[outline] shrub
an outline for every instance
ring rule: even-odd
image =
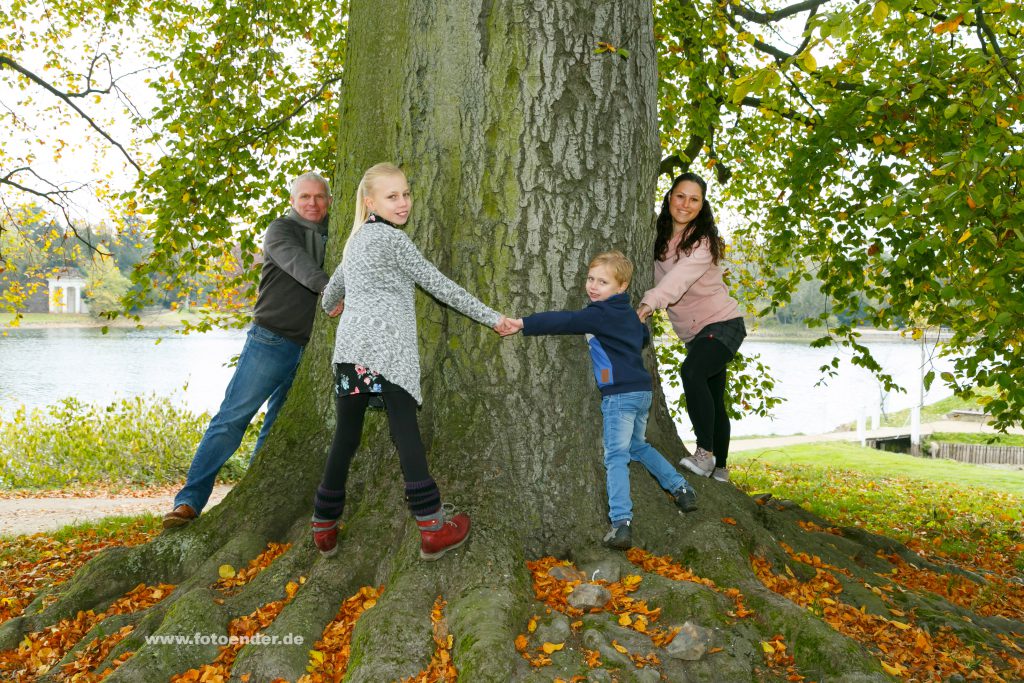
[[[18,408],[10,419],[0,418],[0,489],[31,488],[60,488],[81,484],[113,483],[149,485],[183,481],[195,450],[209,421],[208,413],[196,414],[172,404],[168,398],[150,395],[123,399],[106,405],[83,403],[74,398],[66,398],[49,407],[32,409]],[[220,472],[222,480],[236,480],[244,473],[261,424],[261,418],[248,429],[240,448]]]

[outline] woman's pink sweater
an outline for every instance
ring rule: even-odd
[[[669,319],[677,335],[685,342],[691,341],[702,328],[712,323],[725,321],[741,316],[737,301],[730,296],[723,279],[723,268],[713,262],[708,240],[703,238],[694,246],[689,256],[683,254],[675,256],[681,235],[677,235],[669,241],[666,252],[669,256],[664,260],[656,260],[654,264],[655,287],[646,292],[640,303],[649,306],[652,310],[667,309]]]

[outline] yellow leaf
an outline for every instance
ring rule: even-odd
[[[956,244],[961,244],[970,238],[971,234],[970,228],[964,231],[964,232],[958,240]]]
[[[617,641],[613,640],[612,645],[617,651],[623,654],[629,653],[628,652],[627,648],[617,643]]]
[[[310,656],[311,660],[312,660],[318,664],[323,664],[325,657],[323,653],[319,651],[315,650],[310,650]]]
[[[536,617],[531,617],[528,623],[528,633],[532,633],[536,630],[537,626],[537,621]]]
[[[996,120],[998,127],[1005,128],[1009,126],[1009,122],[1006,118],[999,114],[996,114]]]
[[[544,642],[542,646],[542,650],[545,654],[549,655],[556,651],[562,650],[564,646],[564,643],[560,643],[556,644],[548,642]]]
[[[809,72],[813,72],[817,70],[817,63],[815,58],[812,53],[808,50],[802,55],[801,62],[805,70]]]
[[[776,650],[772,644],[763,640],[761,643],[764,653],[769,654],[774,654]]]
[[[876,25],[881,25],[887,17],[889,13],[889,8],[887,3],[882,0],[876,4],[872,13],[872,17]]]
[[[880,134],[876,134],[872,139],[875,145],[879,146],[883,144],[885,140],[884,136]]]
[[[285,587],[286,591],[286,595],[290,598],[294,597],[294,596],[297,591],[299,587],[297,583],[293,582],[288,582]]]
[[[901,630],[908,630],[912,627],[910,625],[902,622],[896,621],[891,621],[890,623],[895,626]]]
[[[628,626],[632,624],[632,619],[627,614],[623,614],[618,618],[618,623],[622,626]]]
[[[223,579],[228,579],[232,578],[236,576],[236,571],[230,564],[225,564],[220,566],[218,570],[219,576]]]
[[[884,670],[891,675],[896,676],[901,674],[906,668],[898,664],[896,665],[891,665],[884,661],[881,661],[881,664]]]

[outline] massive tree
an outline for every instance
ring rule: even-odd
[[[890,572],[908,561],[977,588],[1003,581],[936,564],[887,539],[833,528],[791,505],[752,500],[737,488],[696,480],[701,510],[683,517],[650,479],[633,471],[633,498],[641,553],[619,554],[601,549],[599,538],[606,525],[598,401],[583,344],[577,338],[502,339],[423,295],[417,299],[424,405],[421,426],[435,477],[447,499],[473,515],[474,529],[468,544],[435,563],[421,563],[400,487],[398,463],[379,414],[371,417],[349,482],[349,500],[339,554],[321,559],[308,539],[311,507],[334,422],[329,359],[336,330],[332,321],[321,317],[288,402],[254,466],[223,502],[184,529],[97,557],[72,580],[49,590],[0,628],[0,651],[48,628],[65,628],[84,609],[98,614],[140,583],[173,585],[137,607],[103,618],[75,643],[64,643],[63,665],[95,639],[127,630],[94,671],[116,666],[107,681],[158,681],[213,661],[217,647],[147,644],[146,636],[225,634],[230,623],[280,599],[267,636],[303,635],[304,643],[272,646],[248,645],[236,653],[231,680],[297,679],[306,670],[312,646],[346,598],[365,586],[385,587],[354,627],[347,681],[391,681],[413,676],[428,665],[439,638],[463,681],[552,680],[590,673],[590,680],[650,680],[653,670],[670,680],[760,681],[807,675],[817,681],[882,681],[914,664],[885,645],[902,632],[928,647],[939,646],[955,657],[936,660],[931,676],[969,673],[964,663],[969,655],[1004,670],[1009,665],[992,653],[1006,647],[998,638],[1024,626],[984,609],[972,614],[951,597],[901,588]],[[398,161],[408,172],[416,200],[410,236],[439,267],[494,307],[512,315],[582,305],[581,283],[590,254],[614,246],[632,255],[640,266],[633,288],[650,285],[653,205],[659,158],[656,54],[651,3],[539,1],[393,0],[352,5],[335,176],[336,204],[328,262],[338,262],[350,220],[354,187],[364,168],[383,159]],[[639,577],[638,597],[660,610],[629,623],[605,610],[580,615],[564,606],[564,592],[543,590],[551,557]],[[723,649],[692,661],[667,657],[653,626],[679,625],[687,619],[713,630],[712,644]],[[271,543],[291,544],[265,569],[238,591],[223,593],[217,586],[220,567],[245,565]],[[662,397],[658,395],[647,438],[670,458],[683,451]],[[535,668],[545,641],[560,633],[565,646]],[[761,657],[784,637],[793,659]],[[443,627],[431,625],[432,604],[443,598]],[[618,605],[637,579],[613,585]],[[623,643],[646,667],[615,656]],[[558,607],[582,623],[571,628],[563,624]],[[869,636],[841,624],[870,625]],[[59,680],[61,665],[42,679]]]

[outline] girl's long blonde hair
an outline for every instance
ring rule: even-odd
[[[355,199],[353,227],[343,251],[343,257],[357,232],[366,222],[369,215],[369,211],[365,204],[365,197],[372,189],[375,183],[381,178],[397,175],[404,176],[404,172],[395,164],[388,162],[381,162],[367,169],[357,187]]]

